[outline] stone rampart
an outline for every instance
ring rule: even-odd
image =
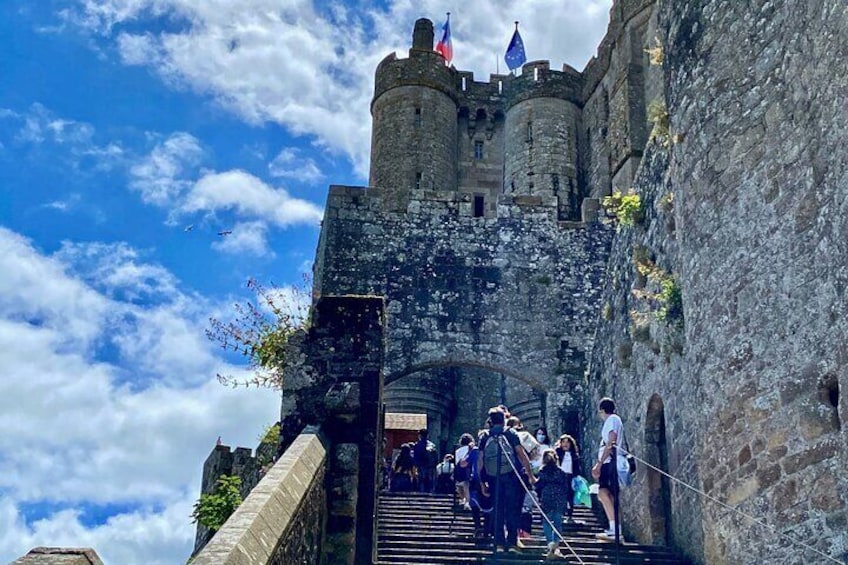
[[[324,482],[328,459],[326,446],[316,431],[304,431],[291,445],[201,552],[194,557],[191,565],[258,565],[319,564],[326,514],[326,494]]]
[[[845,388],[848,384],[848,351],[845,346],[848,276],[847,151],[838,124],[848,123],[843,93],[848,87],[848,12],[843,1],[735,3],[715,0],[664,3],[659,16],[671,137],[667,148],[655,143],[648,148],[633,186],[647,204],[645,219],[633,228],[621,228],[613,245],[603,315],[594,348],[589,385],[595,401],[604,393],[617,398],[632,449],[640,456],[717,499],[769,525],[765,528],[642,469],[637,484],[626,492],[623,507],[625,528],[644,541],[666,540],[684,549],[697,563],[750,565],[767,562],[794,564],[840,562],[848,558],[848,474]],[[659,268],[654,278],[675,274],[682,296],[682,327],[659,320],[658,285],[643,274]],[[598,437],[599,421],[586,432]],[[832,559],[803,547],[808,544]]]

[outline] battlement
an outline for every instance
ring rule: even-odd
[[[399,59],[394,52],[388,56],[378,65],[375,77],[375,90],[372,105],[383,94],[392,89],[403,86],[422,86],[434,89],[444,93],[455,101],[458,100],[456,71],[446,66],[442,57],[437,52],[415,49],[411,49],[407,59]]]
[[[507,109],[525,100],[542,97],[564,99],[579,105],[583,103],[582,95],[583,79],[581,73],[565,64],[562,71],[551,70],[549,60],[540,60],[526,63],[522,68],[522,75],[510,77],[504,85]]]
[[[597,49],[596,55],[591,58],[582,72],[583,82],[583,88],[582,97],[584,101],[588,99],[602,81],[611,68],[613,51],[622,38],[629,24],[647,10],[652,10],[655,0],[616,0],[610,10],[610,19],[607,30]]]

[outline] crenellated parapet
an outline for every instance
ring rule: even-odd
[[[442,56],[436,52],[412,48],[409,52],[408,58],[399,58],[393,53],[384,58],[378,66],[375,75],[375,90],[371,107],[373,116],[374,105],[381,96],[392,89],[405,86],[416,86],[435,90],[444,94],[456,102],[459,98],[457,86],[458,71],[445,65]]]
[[[511,76],[504,86],[507,110],[519,103],[534,98],[555,98],[568,101],[579,106],[582,105],[582,86],[583,80],[581,74],[570,66],[564,65],[562,71],[550,70],[550,61],[544,60],[525,63],[522,68],[522,73],[517,76]]]

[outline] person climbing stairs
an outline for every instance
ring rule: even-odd
[[[597,539],[595,535],[603,531],[602,524],[591,510],[581,507],[575,508],[574,523],[563,524],[563,535],[571,550],[564,543],[560,544],[561,559],[544,559],[548,549],[542,534],[542,518],[537,509],[533,517],[533,533],[530,538],[522,540],[525,547],[520,553],[493,553],[491,543],[480,543],[475,538],[471,513],[453,509],[453,497],[449,495],[432,495],[412,493],[381,493],[378,503],[378,540],[376,565],[446,565],[477,564],[526,565],[536,563],[550,563],[595,565],[616,563],[616,549],[614,543]],[[665,547],[625,543],[619,547],[618,563],[622,565],[652,564],[661,565],[690,565],[689,561]]]

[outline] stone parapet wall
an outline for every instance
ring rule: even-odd
[[[70,548],[36,547],[26,554],[8,565],[103,565],[103,563],[95,551],[89,548]]]
[[[324,480],[327,464],[327,448],[315,431],[306,431],[299,436],[201,552],[194,557],[191,565],[258,565],[319,564],[326,512],[326,494]]]

